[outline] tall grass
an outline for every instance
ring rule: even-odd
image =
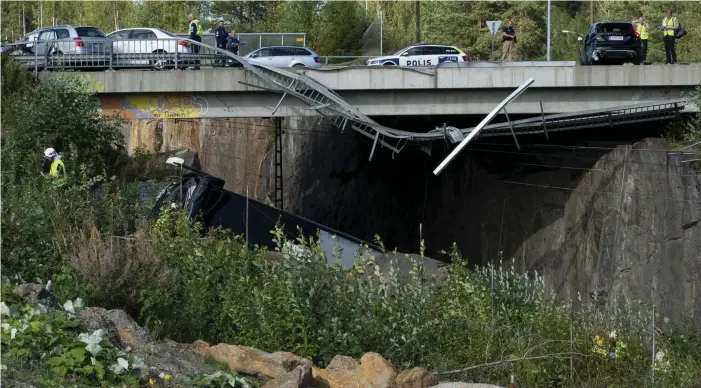
[[[450,252],[453,262],[441,280],[427,273],[420,259],[412,259],[387,252],[379,257],[358,257],[354,269],[345,269],[339,264],[330,266],[313,238],[300,238],[293,242],[304,249],[290,249],[290,243],[279,230],[275,232],[277,256],[264,249],[247,250],[239,238],[217,230],[202,234],[201,226],[188,222],[179,214],[159,225],[138,224],[135,232],[127,239],[116,239],[94,227],[85,231],[65,256],[80,277],[92,285],[88,298],[113,307],[126,305],[154,335],[183,342],[202,339],[211,343],[223,342],[257,347],[269,351],[291,351],[325,366],[337,353],[357,357],[370,350],[383,354],[399,369],[419,365],[436,372],[444,379],[508,384],[512,375],[520,386],[569,386],[571,376],[576,385],[646,386],[651,383],[651,316],[633,310],[602,311],[592,305],[578,311],[558,303],[546,291],[544,279],[538,274],[518,274],[510,263],[471,269],[454,249]],[[701,337],[692,328],[657,332],[656,347],[663,350],[666,370],[656,371],[656,386],[690,386],[701,377]],[[626,350],[614,361],[593,351],[595,336],[606,338],[612,330]],[[398,260],[410,260],[411,271],[400,273]],[[391,261],[383,272],[376,263],[380,260]]]

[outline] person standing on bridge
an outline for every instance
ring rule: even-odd
[[[666,60],[665,64],[676,64],[676,50],[675,46],[676,42],[675,33],[679,26],[676,16],[672,16],[672,10],[668,8],[666,16],[663,20],[662,24],[662,28],[664,36],[665,48],[666,56]]]
[[[641,43],[641,63],[644,63],[646,60],[648,45],[649,34],[648,29],[648,25],[645,21],[643,13],[641,14],[637,20],[632,22],[635,26],[640,35]]]
[[[203,34],[203,30],[199,20],[191,13],[188,15],[189,25],[189,32],[190,30],[189,39],[202,43],[201,35]],[[192,45],[193,49],[192,52],[198,54],[200,49],[199,45]],[[199,65],[200,63],[199,59],[195,59],[195,65],[194,70],[198,70],[200,69]]]
[[[508,19],[507,26],[503,28],[503,34],[502,55],[501,59],[502,63],[506,58],[508,61],[512,61],[513,46],[516,42],[515,32],[514,31],[512,19]]]
[[[224,21],[225,20],[221,19],[218,22],[218,26],[215,31],[215,37],[217,48],[219,48],[225,50],[227,41],[228,33],[225,28],[224,25]]]

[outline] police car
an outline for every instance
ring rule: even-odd
[[[453,46],[425,44],[415,45],[404,48],[392,55],[372,58],[364,63],[371,66],[379,65],[392,66],[435,66],[441,63],[448,62],[467,62],[467,56],[463,51],[458,48]]]

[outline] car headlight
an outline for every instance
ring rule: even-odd
[[[372,65],[374,64],[378,64],[380,62],[377,60],[373,60],[368,63]]]

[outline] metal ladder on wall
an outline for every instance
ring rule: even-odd
[[[283,161],[282,156],[282,117],[273,117],[275,128],[274,160],[275,190],[275,207],[281,210],[284,210],[283,195],[283,174],[282,165]]]

